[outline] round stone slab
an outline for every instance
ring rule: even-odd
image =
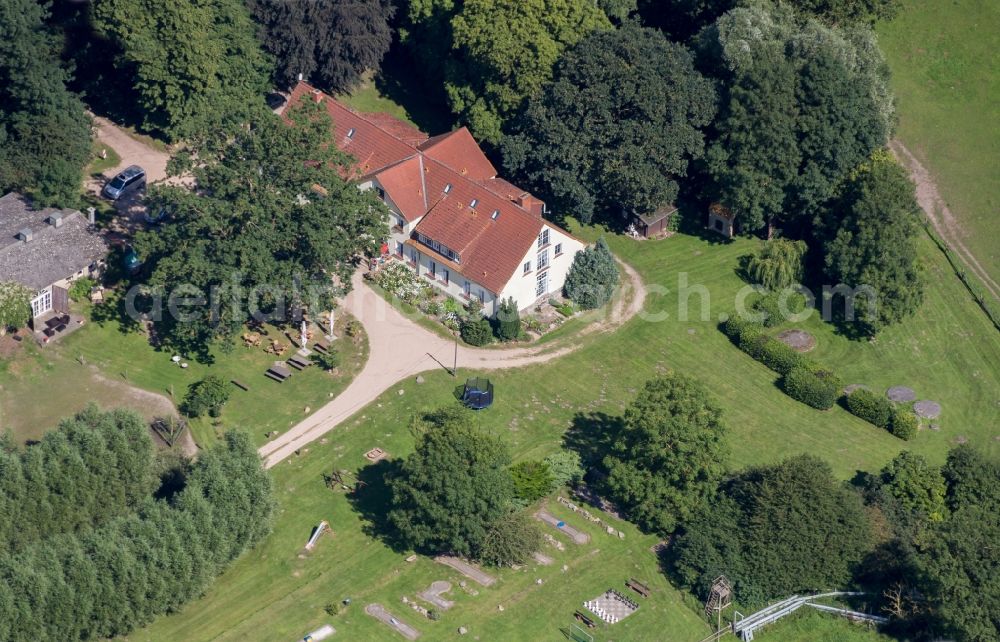
[[[887,390],[887,395],[890,400],[896,402],[911,402],[916,400],[915,392],[910,388],[903,386],[894,386]]]
[[[805,331],[797,329],[792,329],[780,333],[776,338],[798,352],[803,353],[812,350],[816,344],[815,338],[809,333]]]
[[[917,402],[913,405],[913,409],[916,415],[922,418],[929,419],[934,419],[940,416],[941,408],[940,404],[936,402],[927,400],[922,400]]]

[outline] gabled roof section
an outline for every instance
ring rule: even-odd
[[[425,176],[431,205],[427,214],[417,225],[415,231],[441,243],[460,254],[463,274],[496,293],[501,292],[510,278],[520,266],[522,259],[536,241],[544,224],[542,219],[528,213],[506,199],[484,189],[477,183],[467,180],[452,169],[432,159],[427,159]],[[443,190],[449,183],[452,187],[447,193]]]
[[[420,155],[416,154],[406,159],[379,171],[372,175],[378,182],[408,222],[413,221],[424,215],[427,210],[427,203],[424,192],[422,171],[423,163]]]
[[[301,81],[294,89],[288,101],[289,108],[303,100],[311,100],[324,104],[333,121],[334,139],[339,149],[351,155],[356,161],[355,168],[358,174],[366,175],[407,158],[415,153],[415,144],[408,144],[368,118],[352,110]],[[399,121],[400,129],[404,126],[412,132],[417,130]],[[383,123],[387,115],[381,113],[379,121]],[[425,140],[426,135],[421,134]],[[288,113],[288,107],[284,113]]]
[[[497,176],[497,171],[487,158],[466,127],[463,127],[454,131],[430,138],[417,147],[425,155],[438,161],[462,175],[474,181],[484,181]]]

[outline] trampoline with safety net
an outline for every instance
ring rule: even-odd
[[[471,409],[476,410],[480,410],[488,408],[493,403],[494,393],[494,386],[488,378],[470,378],[466,382],[463,389],[462,402]]]

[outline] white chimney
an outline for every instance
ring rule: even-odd
[[[90,224],[91,226],[95,225],[95,211],[96,213],[95,207],[91,206],[87,208],[89,225]]]
[[[297,79],[300,83],[303,79],[303,74],[301,73],[300,72],[297,76]]]
[[[52,213],[48,218],[48,221],[53,227],[58,228],[62,226],[63,222],[63,217],[62,213]]]
[[[18,232],[18,236],[23,242],[27,243],[31,241],[33,237],[33,233],[31,228],[24,228]]]

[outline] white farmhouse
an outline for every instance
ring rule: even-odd
[[[292,93],[288,105],[307,100],[324,103],[333,121],[337,146],[354,158],[359,188],[376,190],[390,210],[388,253],[405,262],[436,287],[458,300],[480,299],[487,314],[496,315],[500,301],[512,297],[521,311],[549,295],[561,292],[568,269],[585,243],[543,218],[545,203],[501,178],[465,127],[433,138],[389,114],[360,114],[301,81]]]

